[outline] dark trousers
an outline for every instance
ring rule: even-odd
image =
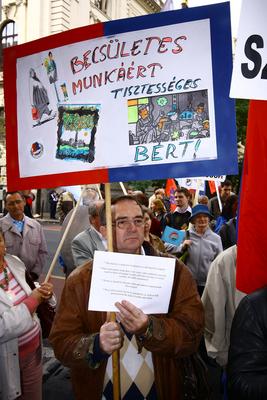
[[[56,217],[56,210],[57,202],[52,202],[54,203],[50,203],[50,217],[51,219],[55,219]]]

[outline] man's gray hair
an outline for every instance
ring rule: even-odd
[[[99,200],[99,195],[95,189],[91,188],[87,188],[83,193],[82,200],[82,204],[86,206],[89,206],[91,202],[94,202]]]

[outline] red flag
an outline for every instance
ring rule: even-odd
[[[176,203],[175,199],[174,194],[177,189],[177,186],[174,179],[167,179],[166,183],[165,192],[167,197],[169,198],[170,202],[170,207],[171,211],[174,211],[177,206]]]
[[[215,181],[208,181],[210,192],[212,194],[216,192],[216,190]]]
[[[265,118],[267,114],[267,101],[258,101],[254,100],[250,102],[248,118],[245,158],[243,170],[242,185],[240,203],[238,229],[237,270],[237,288],[245,293],[249,293],[267,284],[267,229],[265,225],[265,218],[266,200],[265,191],[267,172],[267,132]]]

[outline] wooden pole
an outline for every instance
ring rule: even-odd
[[[221,213],[222,211],[222,205],[221,201],[220,196],[218,185],[218,181],[216,179],[215,181],[215,185],[216,191],[218,202],[219,207],[220,211]]]
[[[85,190],[86,189],[83,189],[78,200],[71,216],[69,220],[64,233],[59,244],[51,264],[48,271],[44,282],[48,282],[51,276],[57,262],[58,258],[60,252],[66,237],[77,212],[79,205],[81,201],[82,196]]]
[[[121,182],[120,181],[120,185],[124,195],[127,195],[128,194],[126,189],[123,183]]]
[[[193,204],[193,207],[198,204],[199,191],[201,182],[200,179],[197,179],[197,184],[196,188],[195,193]]]
[[[95,185],[100,198],[102,201],[103,197],[102,194],[100,190],[100,186],[101,185],[97,184]]]
[[[110,183],[105,183],[105,193],[106,215],[107,238],[108,251],[113,252],[113,244],[112,225],[112,221],[111,198],[111,194]],[[119,365],[120,367],[119,360],[119,351],[115,351],[112,355],[113,378],[113,400],[120,400],[120,372]],[[113,311],[111,314],[111,321],[116,321],[116,315]]]

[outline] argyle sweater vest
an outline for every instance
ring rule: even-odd
[[[138,354],[138,349],[135,336],[125,332],[124,342],[123,346],[120,350],[120,369],[121,391],[121,400],[157,400],[154,379],[154,370],[152,360],[152,353],[143,348],[141,354]],[[102,400],[113,400],[112,368],[112,357],[109,357],[106,369],[103,390]]]

